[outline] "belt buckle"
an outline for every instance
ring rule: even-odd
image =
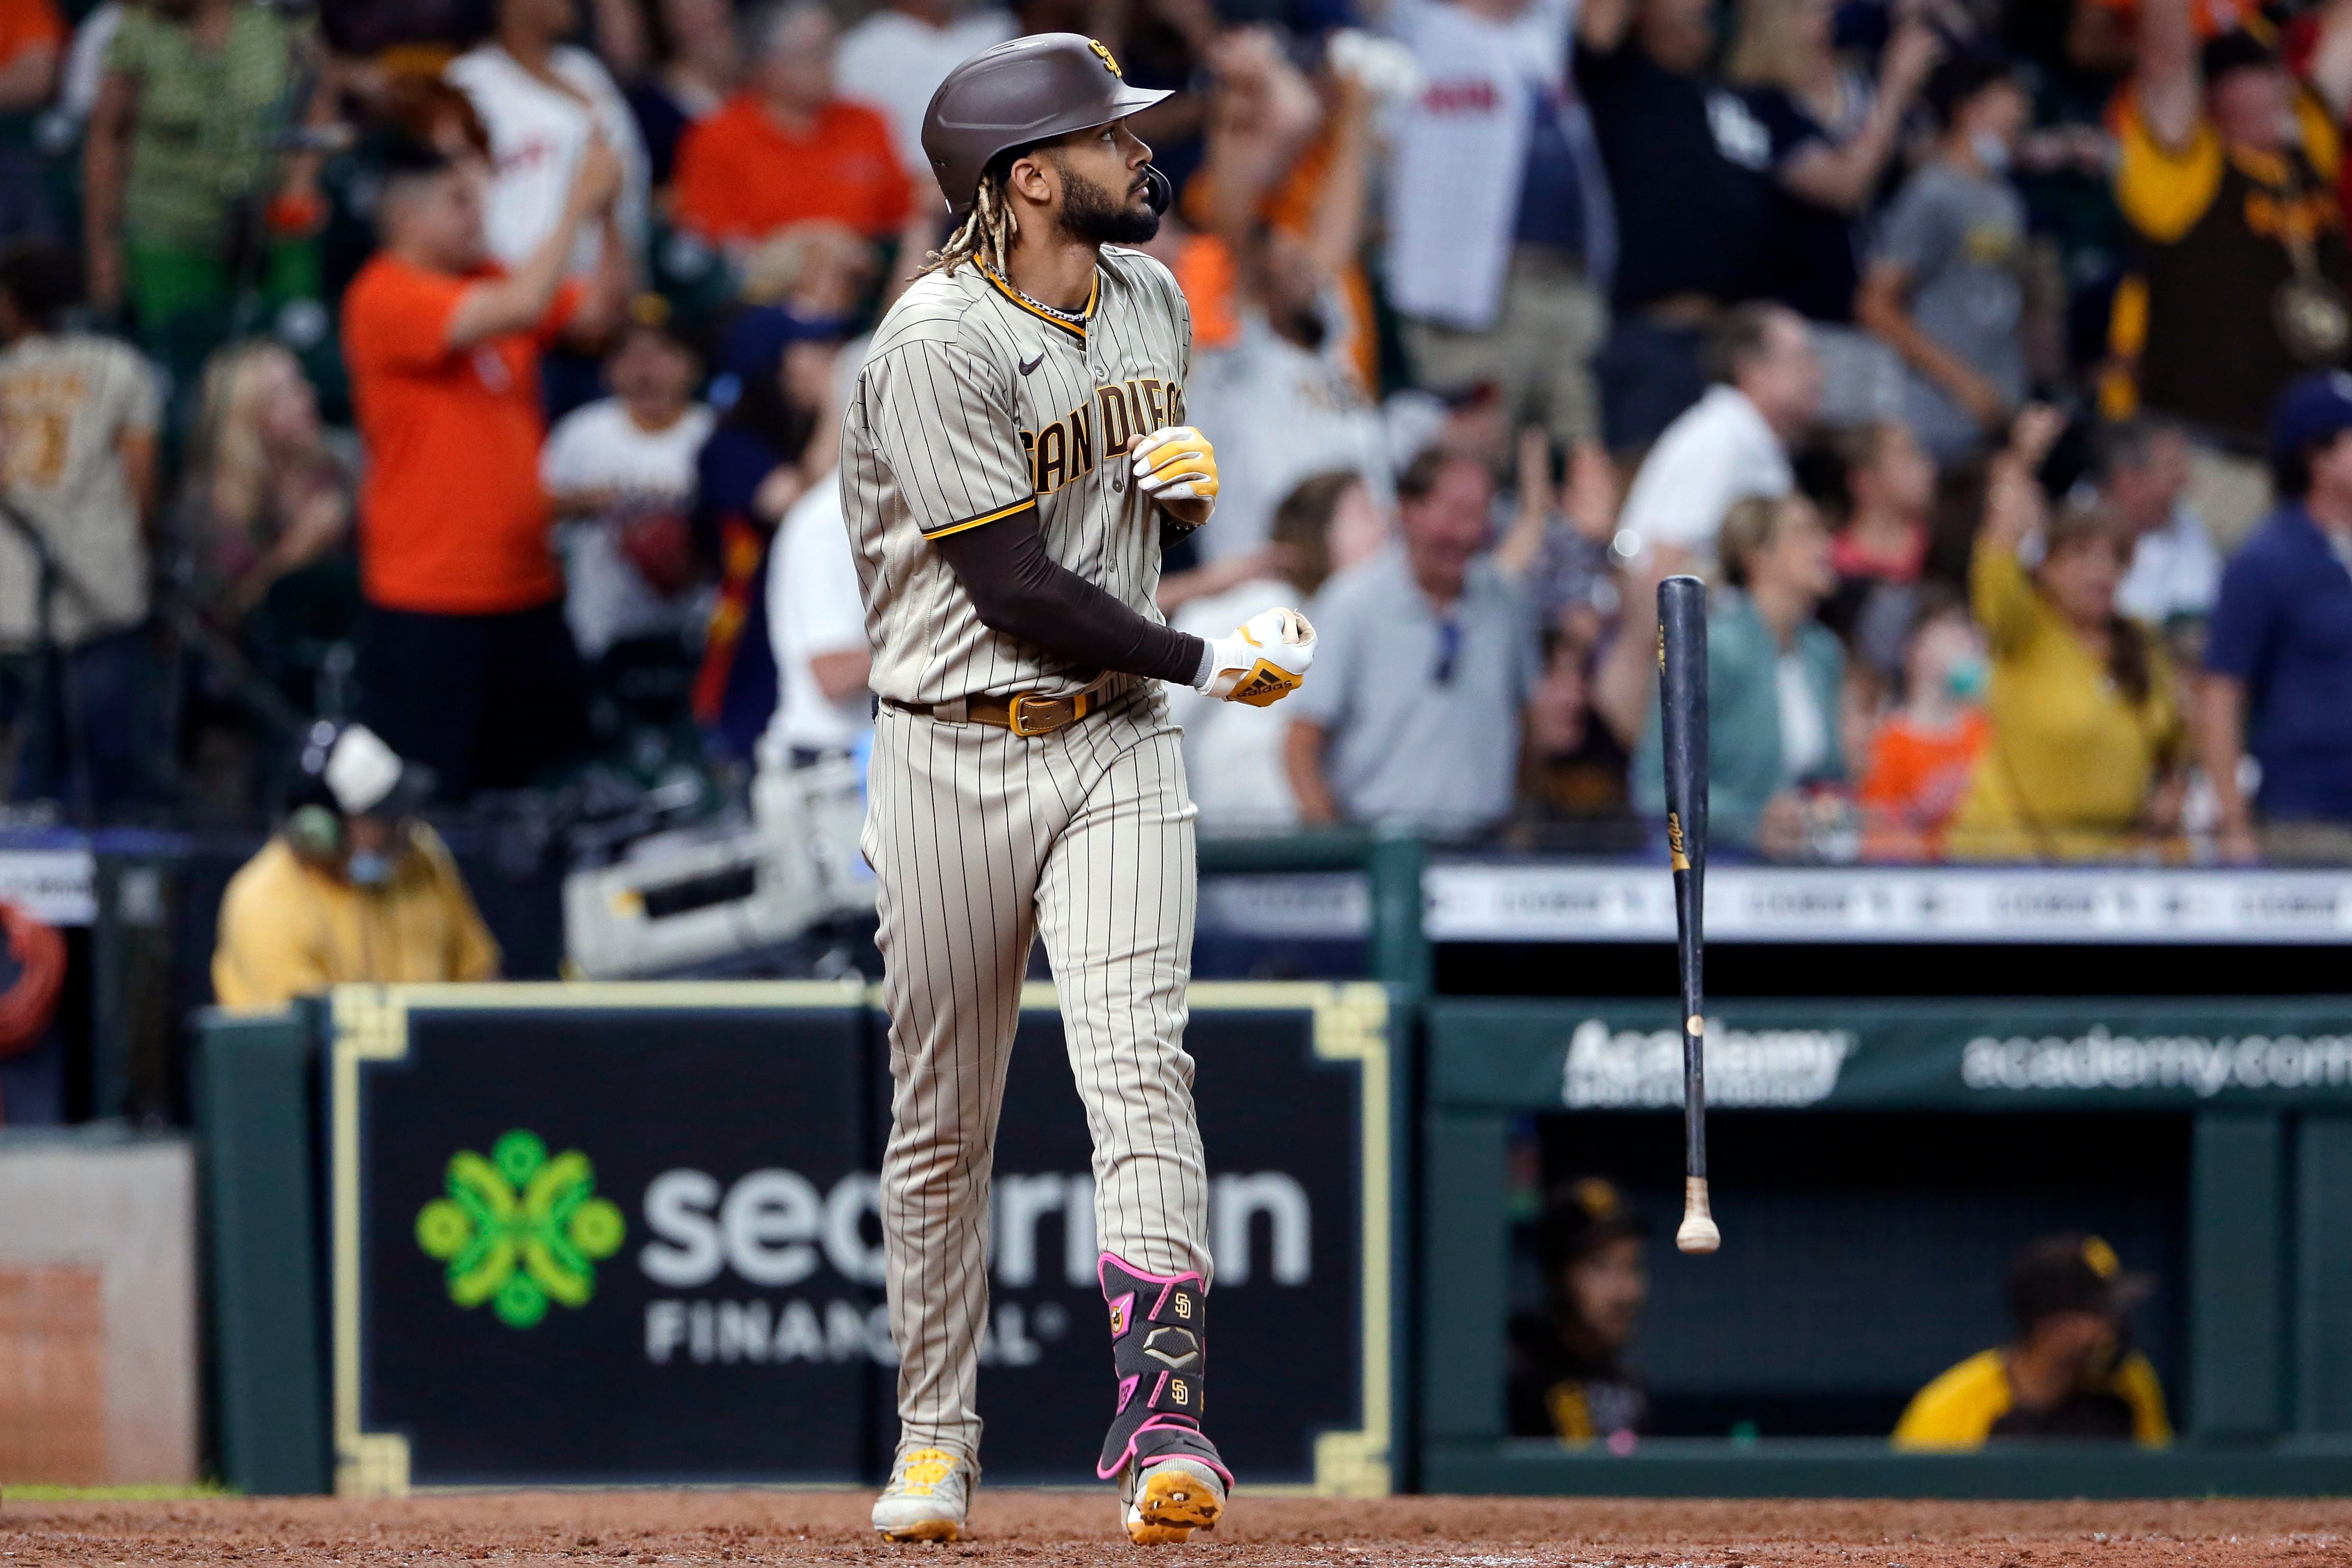
[[[1034,693],[1017,693],[1008,702],[1008,728],[1018,737],[1032,738],[1049,734],[1071,721],[1076,716],[1075,710],[1050,721],[1041,721],[1033,728],[1024,716],[1027,705],[1034,702],[1043,706],[1070,704],[1071,699],[1044,696]]]

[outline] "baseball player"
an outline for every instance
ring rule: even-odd
[[[992,1148],[1028,954],[1042,933],[1059,989],[1069,1056],[1093,1137],[1097,1236],[1111,1331],[1116,1409],[1097,1469],[1118,1485],[1130,1540],[1177,1542],[1220,1517],[1233,1478],[1201,1426],[1206,1370],[1207,1184],[1182,1037],[1196,895],[1192,808],[1161,682],[1185,682],[1225,700],[1265,705],[1297,688],[1314,657],[1314,632],[1296,610],[1270,610],[1209,641],[1168,628],[1153,604],[1163,540],[1206,522],[1218,489],[1212,444],[1183,421],[1191,320],[1172,277],[1129,245],[1152,237],[1169,189],[1125,118],[1167,95],[1129,88],[1104,46],[1075,34],[1041,34],[990,48],[950,72],[929,104],[922,139],[959,226],[879,325],[845,416],[840,485],[864,597],[878,708],[864,847],[877,873],[894,1099],[880,1201],[891,1329],[900,1354],[900,1445],[873,1522],[890,1540],[958,1540],[979,1472],[975,1375],[987,1301],[985,1258]]]

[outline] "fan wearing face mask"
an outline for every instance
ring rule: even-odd
[[[1954,464],[1976,456],[2021,405],[2027,388],[2024,205],[2007,176],[2015,146],[2029,121],[2031,103],[2007,61],[1980,54],[1945,60],[1930,76],[1923,96],[1939,129],[1929,156],[1905,183],[1887,215],[1856,302],[1856,318],[1891,348],[1906,365],[1904,418],[1939,464]]]
[[[1983,637],[1963,601],[1948,589],[1937,587],[1920,594],[1903,648],[1903,704],[1878,724],[1871,739],[1868,766],[1858,794],[1867,816],[1865,852],[1871,858],[1933,858],[1940,849],[1942,832],[1963,799],[1990,730],[1981,704],[1990,675]]]
[[[284,826],[231,880],[223,900],[213,975],[217,1002],[227,1009],[261,1011],[346,982],[478,981],[497,977],[500,956],[446,846],[415,813],[432,792],[431,770],[404,762],[368,728],[321,721],[304,737]]]

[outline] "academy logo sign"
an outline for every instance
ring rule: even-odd
[[[2133,1033],[2095,1025],[2080,1035],[1996,1037],[1986,1034],[1969,1040],[1961,1054],[1961,1079],[1969,1090],[2010,1092],[2183,1090],[2207,1100],[2228,1090],[2291,1090],[2339,1089],[2352,1085],[2352,1036],[2330,1033],[2227,1036]]]
[[[446,1170],[446,1196],[431,1200],[417,1213],[415,1240],[426,1255],[444,1263],[447,1297],[468,1310],[488,1301],[497,1319],[514,1330],[530,1330],[541,1321],[552,1301],[574,1309],[586,1305],[595,1293],[595,1264],[619,1250],[627,1228],[619,1207],[595,1194],[593,1166],[576,1148],[551,1157],[541,1138],[520,1128],[499,1137],[488,1158],[468,1149],[451,1156]]]
[[[1708,1101],[1719,1107],[1797,1107],[1821,1103],[1835,1090],[1842,1068],[1858,1047],[1856,1034],[1843,1029],[1751,1029],[1730,1027],[1710,1018],[1706,1030],[1705,1060]],[[1586,1018],[1572,1032],[1564,1062],[1560,1101],[1568,1109],[1625,1109],[1679,1105],[1683,1099],[1683,1037],[1680,1030],[1612,1030],[1602,1018]]]

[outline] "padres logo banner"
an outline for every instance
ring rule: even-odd
[[[414,1486],[765,1481],[852,1483],[874,1478],[895,1437],[896,1356],[884,1303],[877,1173],[890,1103],[883,1021],[856,984],[346,987],[334,997],[329,1044],[334,1475],[345,1493],[398,1493]],[[1373,985],[1196,985],[1190,1029],[1209,1169],[1219,1368],[1208,1415],[1251,1488],[1384,1492],[1391,1476],[1391,1070],[1384,993]],[[999,1132],[981,1397],[991,1479],[1087,1484],[1108,1407],[1109,1340],[1097,1279],[1089,1144],[1051,986],[1029,987]]]

